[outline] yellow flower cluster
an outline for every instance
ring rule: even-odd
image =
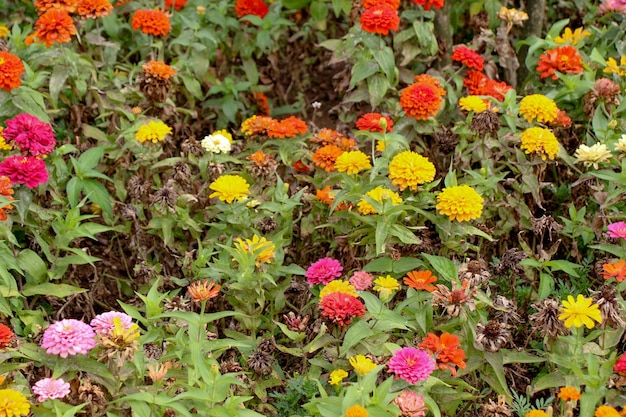
[[[467,185],[446,187],[437,197],[437,202],[436,209],[441,213],[448,216],[450,220],[467,221],[479,218],[482,214],[484,199],[471,187]]]
[[[349,374],[345,370],[341,369],[337,369],[339,370],[335,370],[330,373],[329,382],[330,385],[337,385],[343,381]]]
[[[248,196],[250,186],[244,178],[238,175],[222,175],[210,184],[209,188],[214,191],[209,197],[211,198],[216,197],[220,200],[231,204],[235,199],[242,200]]]
[[[253,254],[256,258],[255,262],[256,266],[260,266],[261,263],[271,263],[275,256],[275,246],[272,241],[268,241],[265,237],[259,237],[258,235],[254,235],[252,239],[244,239],[238,238],[235,247],[239,253],[248,253]]]
[[[602,71],[605,73],[614,73],[622,76],[626,75],[626,56],[621,56],[619,66],[616,60],[610,56],[606,62],[606,68]]]
[[[141,126],[138,130],[135,136],[136,140],[142,143],[149,141],[156,143],[164,140],[166,135],[172,133],[172,129],[161,121],[150,121],[150,122]]]
[[[0,151],[3,150],[11,150],[12,148],[12,146],[6,143],[5,139],[2,135],[2,133],[4,129],[3,127],[0,127]]]
[[[521,133],[521,149],[525,151],[526,154],[530,154],[534,152],[538,153],[540,157],[544,160],[547,158],[552,160],[559,151],[559,143],[554,134],[549,129],[538,127],[532,127]]]
[[[540,94],[534,94],[525,97],[521,100],[519,108],[519,114],[523,116],[526,121],[531,122],[536,119],[541,123],[551,123],[557,119],[559,110],[556,104],[552,99]]]
[[[357,356],[349,357],[349,361],[351,365],[359,376],[364,376],[376,368],[376,364],[372,360],[368,358],[363,355],[355,355]]]
[[[10,31],[7,26],[0,26],[0,38],[8,38]]]
[[[366,193],[365,196],[372,198],[374,200],[383,204],[391,203],[392,206],[394,206],[402,203],[402,198],[395,192],[386,188],[380,186]],[[358,204],[358,211],[362,214],[368,215],[371,214],[378,214],[377,210],[365,199],[361,199]]]
[[[340,292],[346,294],[356,297],[358,297],[358,293],[356,292],[356,288],[347,281],[339,280],[334,280],[325,285],[324,287],[320,292],[319,297],[321,300],[325,295],[336,292]]]
[[[488,109],[488,103],[482,98],[478,96],[474,95],[468,95],[470,96],[462,97],[459,101],[459,105],[463,110],[468,112],[472,111],[476,113],[482,112]]]
[[[336,159],[335,164],[335,168],[340,172],[345,172],[349,175],[357,174],[363,170],[370,169],[372,166],[369,158],[366,154],[361,151],[350,151],[344,152]]]
[[[415,191],[418,185],[431,181],[435,178],[436,170],[434,164],[425,157],[413,151],[404,151],[395,156],[389,164],[389,177],[392,181],[392,184],[398,187],[402,191],[408,187]]]
[[[400,289],[400,285],[398,280],[394,278],[389,275],[384,277],[380,276],[374,281],[374,285],[373,290],[377,291],[382,302],[386,302],[390,301],[396,291]]]
[[[560,44],[567,44],[575,46],[582,41],[587,37],[591,35],[590,31],[584,30],[581,26],[573,31],[569,28],[565,28],[564,33],[560,36],[554,39],[555,43]]]

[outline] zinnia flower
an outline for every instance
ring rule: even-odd
[[[270,125],[267,131],[267,136],[274,138],[291,138],[296,136],[305,134],[307,131],[307,127],[306,122],[296,117],[292,116],[288,118],[271,124]]]
[[[224,130],[214,132],[214,133],[203,138],[201,142],[201,145],[207,152],[219,154],[220,153],[227,153],[231,151],[231,147],[232,137],[228,132]]]
[[[368,417],[368,413],[366,409],[363,407],[357,404],[350,406],[346,411],[346,413],[345,417]]]
[[[348,281],[354,286],[356,290],[362,291],[368,289],[372,285],[373,279],[372,275],[364,271],[355,271]]]
[[[475,70],[482,71],[484,66],[484,59],[475,51],[463,45],[455,48],[450,58],[454,61],[460,62],[467,67]]]
[[[620,59],[620,64],[618,65],[616,60],[610,56],[605,62],[606,68],[602,71],[605,73],[614,73],[620,76],[626,75],[626,56],[622,56]]]
[[[415,76],[415,83],[409,86],[402,91],[400,99],[400,103],[407,116],[416,118],[418,120],[425,120],[436,115],[440,110],[442,99],[446,94],[446,90],[442,88],[437,79],[426,74]]]
[[[448,369],[454,377],[456,374],[456,366],[463,370],[466,366],[465,360],[465,352],[460,347],[460,343],[458,337],[446,332],[437,337],[434,333],[429,333],[418,346],[419,348],[423,349],[430,354],[435,356],[438,367],[443,370]]]
[[[615,147],[615,150],[624,153],[626,153],[626,134],[622,134]]]
[[[543,79],[551,76],[553,80],[559,79],[555,72],[557,71],[564,73],[581,73],[584,69],[582,65],[582,56],[578,53],[577,49],[571,46],[564,46],[545,51],[540,57],[537,67],[537,71],[540,72],[540,78]]]
[[[626,222],[620,221],[621,222],[617,222],[610,224],[607,226],[608,230],[608,236],[612,238],[621,238],[626,239]]]
[[[164,140],[166,135],[172,133],[172,129],[161,121],[150,121],[150,122],[139,127],[139,128],[135,135],[136,140],[142,143],[149,141],[156,143]]]
[[[531,127],[521,133],[521,149],[525,151],[526,154],[530,154],[534,152],[538,153],[542,160],[551,159],[552,161],[559,150],[559,142],[551,131],[545,128],[537,127]]]
[[[593,165],[594,169],[598,169],[600,163],[607,162],[612,157],[612,153],[608,149],[607,145],[600,143],[596,143],[590,147],[586,145],[582,144],[576,151],[574,156],[577,158],[577,162],[581,162],[587,167],[592,167]]]
[[[397,31],[399,26],[400,20],[396,9],[385,6],[376,6],[366,9],[362,14],[360,20],[361,27],[363,31],[384,35],[388,35],[390,30]]]
[[[424,399],[422,395],[418,395],[416,392],[408,390],[403,390],[392,402],[399,407],[403,417],[424,417],[428,410],[425,404]]]
[[[591,32],[584,30],[581,26],[573,31],[569,27],[565,29],[563,34],[554,39],[554,42],[558,44],[569,44],[575,46],[582,41],[587,37],[591,35]]]
[[[73,21],[67,10],[55,9],[51,9],[41,15],[35,24],[35,30],[34,35],[39,41],[44,42],[48,48],[54,43],[65,43],[71,41],[71,36],[76,34],[76,29]]]
[[[176,11],[181,10],[186,5],[187,1],[188,0],[165,0],[165,6],[166,8],[170,8],[173,6]]]
[[[151,60],[143,65],[142,68],[144,72],[158,78],[165,80],[169,79],[176,74],[176,70],[175,70],[170,66],[161,61],[157,61]]]
[[[53,131],[50,125],[29,114],[20,114],[15,117],[6,121],[6,128],[3,132],[4,137],[10,145],[17,147],[23,154],[38,156],[49,154],[53,150],[56,143],[56,139]]]
[[[448,216],[450,220],[467,221],[479,218],[482,214],[484,199],[471,187],[467,185],[446,187],[437,197],[437,202],[436,209],[441,213]]]
[[[327,295],[320,300],[319,307],[321,311],[321,315],[328,318],[333,322],[341,326],[350,324],[352,318],[364,316],[365,311],[365,307],[359,299],[353,296],[339,292],[335,292]]]
[[[503,101],[508,91],[514,88],[505,83],[490,79],[483,73],[475,70],[471,70],[467,72],[466,76],[463,80],[463,84],[467,88],[469,95],[484,95],[493,97],[500,101]]]
[[[206,280],[199,280],[194,282],[187,287],[188,294],[189,294],[193,302],[200,302],[205,301],[218,296],[221,288],[221,286],[212,281]]]
[[[250,186],[244,178],[238,175],[222,175],[210,184],[209,188],[215,192],[209,195],[210,198],[216,197],[220,200],[231,204],[235,199],[240,200],[245,199],[248,195]]]
[[[55,9],[67,11],[69,13],[74,13],[76,10],[76,6],[77,0],[35,0],[34,5],[39,15],[43,14],[51,9]]]
[[[95,334],[92,327],[81,321],[70,319],[66,319],[57,322],[49,326],[44,332],[41,347],[45,349],[47,354],[57,354],[65,359],[68,355],[87,354],[96,345]]]
[[[145,34],[164,37],[171,31],[171,27],[169,15],[160,9],[157,8],[153,10],[137,10],[132,17],[131,24],[133,30],[140,30]]]
[[[489,108],[488,102],[480,97],[475,95],[470,95],[459,99],[459,105],[463,110],[468,112],[471,111],[478,113],[483,112]]]
[[[260,115],[265,116],[269,116],[271,111],[268,100],[268,98],[264,93],[258,92],[254,92],[253,95],[253,100],[254,100],[257,107]]]
[[[237,0],[235,4],[235,12],[238,18],[241,18],[247,15],[254,15],[264,19],[269,10],[267,6],[264,1],[260,0]]]
[[[363,355],[355,355],[357,356],[349,357],[349,361],[351,365],[359,376],[364,376],[376,368],[376,364],[372,360],[368,358]]]
[[[330,385],[337,385],[343,381],[349,374],[345,370],[341,369],[337,369],[339,370],[335,370],[330,373],[329,382]]]
[[[614,365],[614,371],[619,374],[623,376],[626,376],[626,354],[622,354],[618,359]]]
[[[84,18],[90,18],[94,19],[106,16],[113,10],[113,5],[107,0],[78,0],[77,14]]]
[[[25,416],[29,414],[30,409],[30,405],[26,397],[20,392],[10,389],[0,389],[0,416],[12,417]]]
[[[615,278],[618,282],[622,282],[626,277],[626,260],[620,260],[609,263],[603,265],[603,270],[602,274],[605,280],[607,280],[611,278]]]
[[[310,285],[319,284],[323,284],[325,285],[336,278],[340,277],[343,269],[339,261],[332,258],[326,257],[314,262],[307,270],[305,274]]]
[[[432,292],[437,288],[429,284],[435,283],[438,279],[432,275],[431,271],[427,270],[425,271],[416,271],[408,272],[406,277],[404,277],[403,282],[410,287],[417,290],[423,290],[428,292]]]
[[[549,417],[547,413],[546,412],[542,410],[534,409],[525,414],[524,417]]]
[[[327,145],[320,148],[314,153],[313,157],[313,161],[317,167],[321,168],[328,172],[336,170],[335,163],[337,159],[344,151],[340,148],[334,145]]]
[[[401,191],[408,187],[412,190],[417,190],[418,185],[432,181],[436,173],[434,164],[418,153],[411,151],[405,151],[395,155],[389,165],[389,177],[392,181],[392,184],[399,187]]]
[[[400,0],[364,0],[362,6],[363,8],[367,9],[378,6],[385,6],[394,9],[398,9],[400,5]]]
[[[614,407],[606,405],[602,405],[597,408],[594,414],[594,417],[620,417],[624,414],[620,414]]]
[[[48,179],[48,174],[45,163],[43,160],[30,156],[13,155],[6,158],[4,161],[0,162],[0,176],[5,176],[9,178],[12,183],[16,183],[25,184],[28,188],[32,188],[36,187],[40,184],[46,183]]]
[[[243,121],[241,127],[241,131],[245,136],[249,136],[265,134],[271,128],[274,123],[277,123],[277,121],[270,117],[255,115]]]
[[[61,379],[44,378],[35,383],[32,389],[33,393],[39,396],[38,399],[39,402],[43,402],[49,399],[58,399],[63,398],[70,393],[70,384]]]
[[[523,116],[526,121],[531,122],[536,119],[541,123],[551,123],[556,120],[559,110],[556,104],[552,99],[540,94],[534,94],[525,97],[521,100],[519,108],[519,114]]]
[[[0,51],[0,88],[10,91],[20,86],[22,82],[20,78],[25,69],[23,64],[19,57],[6,51]]]
[[[11,196],[14,194],[14,190],[11,187],[11,182],[9,178],[5,176],[0,176],[0,196],[5,200],[12,201],[15,199]],[[4,201],[0,200],[0,221],[5,221],[8,217],[6,212],[14,208],[12,205],[8,204]],[[1,339],[1,331],[0,334],[0,349],[2,344]]]
[[[383,133],[393,131],[393,120],[386,116],[384,116],[379,113],[366,113],[359,118],[356,123],[356,127],[360,130]]]
[[[436,9],[441,9],[444,5],[444,0],[411,0],[414,2],[413,3],[417,4],[422,5],[425,10],[430,10],[431,7],[434,7]]]
[[[365,196],[370,198],[382,204],[383,205],[383,209],[390,204],[394,206],[402,203],[402,198],[395,192],[380,186],[366,193]],[[366,215],[373,214],[379,214],[378,212],[371,203],[364,198],[358,202],[358,211],[362,214]]]
[[[369,157],[364,153],[360,151],[347,151],[349,152],[344,152],[339,156],[335,162],[335,166],[338,172],[345,172],[349,175],[357,175],[360,171],[372,168]]]
[[[400,285],[397,279],[396,279],[388,275],[384,277],[380,276],[374,281],[374,285],[373,290],[377,291],[382,302],[386,302],[390,301],[396,291],[400,289]]]
[[[594,320],[599,323],[602,321],[601,314],[598,304],[592,304],[593,300],[590,298],[585,298],[583,295],[579,294],[576,299],[570,294],[567,299],[562,301],[561,313],[558,318],[563,321],[565,326],[570,329],[573,326],[579,328],[584,325],[591,330],[595,325]]]
[[[396,374],[396,379],[402,378],[411,384],[415,384],[420,381],[427,380],[436,367],[436,362],[429,354],[422,350],[411,347],[405,347],[396,351],[388,363],[389,371]]]
[[[115,311],[105,312],[94,317],[90,323],[96,334],[109,334],[115,327],[114,319],[119,319],[121,324],[127,329],[133,325],[133,321],[132,317],[124,313],[119,312]]]
[[[581,396],[580,392],[575,388],[570,386],[565,386],[567,387],[562,387],[559,392],[558,397],[559,398],[565,401],[576,401],[580,400]]]
[[[340,292],[357,297],[358,295],[354,286],[347,281],[339,280],[333,280],[323,287],[318,297],[322,298],[328,294],[336,292]]]
[[[255,234],[252,239],[245,239],[238,238],[235,244],[237,251],[241,253],[251,253],[255,258],[255,263],[257,267],[262,263],[271,263],[275,256],[275,246],[273,242],[268,240],[264,237],[260,237]]]
[[[0,349],[3,349],[9,346],[14,338],[14,334],[10,327],[0,323]]]

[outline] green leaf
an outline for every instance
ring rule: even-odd
[[[552,276],[546,273],[540,273],[540,280],[537,299],[541,300],[551,295],[554,290],[555,286],[554,280]]]
[[[71,295],[87,292],[87,290],[82,288],[66,284],[42,283],[44,284],[27,284],[22,291],[22,295],[26,296],[41,295],[47,295],[54,296],[60,298],[65,298]]]
[[[432,255],[424,253],[423,255],[435,271],[438,273],[439,277],[446,281],[450,282],[458,280],[458,273],[456,265],[449,259],[440,256]]]
[[[69,203],[71,208],[76,207],[80,199],[80,194],[83,188],[83,184],[81,179],[77,176],[71,178],[68,182],[66,186],[66,191]]]
[[[63,88],[68,77],[70,73],[69,69],[65,66],[61,65],[56,65],[53,69],[50,79],[49,84],[49,90],[50,94],[54,107],[56,107],[58,102],[58,97]]]
[[[390,257],[380,257],[370,262],[362,268],[366,272],[392,272],[394,263]]]
[[[389,86],[389,82],[384,75],[378,73],[367,79],[369,97],[369,101],[373,108],[377,107],[383,100],[388,90]]]
[[[90,200],[96,204],[106,213],[110,216],[113,216],[111,198],[105,186],[101,183],[96,180],[92,179],[87,179],[83,181],[83,186],[87,195]]]
[[[36,284],[45,282],[47,278],[47,273],[48,269],[46,263],[40,258],[38,254],[33,251],[29,249],[24,249],[19,253],[18,257],[18,261],[23,270],[29,273],[35,281],[30,283]]]
[[[340,356],[346,356],[347,352],[354,346],[362,340],[374,335],[375,333],[369,326],[366,320],[361,320],[351,325],[344,337],[343,343],[340,349]]]
[[[349,90],[353,89],[356,85],[356,84],[365,79],[370,77],[378,72],[379,68],[378,64],[375,61],[363,59],[356,63],[352,69],[352,76],[350,81]]]
[[[87,124],[82,124],[83,135],[86,137],[94,139],[98,141],[99,142],[105,142],[103,143],[109,142],[109,140],[106,134],[101,130],[95,127],[91,126]]]
[[[98,164],[101,158],[104,153],[105,148],[101,146],[97,146],[89,149],[82,153],[79,157],[78,162],[81,169],[85,172],[89,171],[95,168]]]
[[[321,21],[325,20],[328,14],[328,8],[327,4],[323,1],[319,0],[313,0],[310,5],[310,10],[312,18],[316,21]]]
[[[299,9],[308,6],[311,2],[311,0],[283,0],[283,6],[288,9]]]
[[[395,79],[396,70],[395,61],[393,50],[390,47],[386,46],[384,48],[377,50],[373,51],[374,58],[386,76],[387,78],[388,84],[393,84]]]

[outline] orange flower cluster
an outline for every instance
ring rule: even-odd
[[[241,128],[242,133],[246,136],[266,135],[271,126],[275,121],[273,118],[265,116],[259,116],[255,115],[243,121]]]
[[[384,116],[379,113],[366,113],[358,119],[356,123],[356,127],[360,130],[364,130],[372,132],[378,132],[382,133],[387,132],[393,132],[393,120],[386,116]],[[383,131],[383,125],[380,123],[384,120],[385,129]]]
[[[140,30],[145,34],[164,37],[171,31],[171,27],[169,15],[159,8],[152,10],[137,10],[132,17],[131,24],[133,30]]]
[[[8,91],[16,88],[21,85],[21,80],[20,78],[24,71],[24,66],[20,58],[13,54],[4,51],[0,51],[0,87]]]
[[[48,11],[53,9],[64,10],[70,13],[75,13],[77,5],[77,0],[36,0],[34,4],[38,14],[40,15]]]
[[[79,0],[77,10],[78,15],[84,18],[92,18],[94,19],[102,17],[107,16],[113,8],[113,5],[107,0]]]
[[[507,92],[514,88],[503,82],[499,82],[491,79],[481,72],[472,70],[467,72],[466,76],[463,80],[463,84],[467,89],[469,95],[484,95],[493,97],[502,102]]]
[[[400,19],[396,10],[392,8],[384,6],[376,6],[365,10],[362,14],[360,20],[361,28],[365,31],[371,33],[375,33],[383,35],[388,35],[390,30],[397,31],[400,23]]]
[[[275,120],[270,126],[267,132],[268,136],[272,138],[292,138],[298,135],[304,135],[307,131],[307,127],[306,122],[294,116],[290,116],[289,118],[279,121]]]
[[[545,51],[540,57],[537,67],[537,71],[540,72],[540,78],[543,79],[551,76],[554,81],[558,79],[556,72],[558,71],[562,73],[579,73],[583,71],[582,62],[582,56],[579,54],[577,49],[569,45],[567,46],[559,47]]]
[[[418,346],[426,351],[431,355],[435,355],[438,367],[443,370],[448,369],[454,377],[456,374],[456,367],[463,369],[467,366],[464,360],[466,356],[464,351],[460,347],[460,343],[458,337],[447,332],[438,337],[434,333],[429,333]]]
[[[176,70],[175,70],[170,66],[161,61],[156,61],[152,60],[142,66],[144,72],[158,78],[162,79],[167,80],[176,74]]]
[[[415,118],[419,120],[426,120],[431,117],[436,115],[440,110],[442,99],[446,94],[446,90],[442,88],[438,80],[430,75],[423,74],[415,76],[415,83],[411,85],[402,91],[400,99],[400,103],[407,116]]]
[[[170,8],[173,6],[176,11],[181,10],[186,5],[187,1],[188,0],[165,0],[165,6],[166,8]]]
[[[400,0],[364,0],[362,6],[363,8],[368,9],[374,7],[382,6],[383,7],[387,7],[396,10],[399,8],[400,4]]]
[[[188,293],[193,302],[200,302],[205,301],[218,296],[220,291],[221,287],[220,285],[216,285],[214,281],[209,281],[208,279],[196,281],[189,285],[187,288]]]
[[[315,137],[311,139],[311,142],[323,146],[330,145],[334,145],[345,151],[356,150],[356,142],[353,138],[348,138],[335,130],[328,128],[323,128],[317,133]]]
[[[253,162],[256,166],[261,167],[265,166],[267,165],[269,161],[273,159],[271,155],[264,153],[262,149],[250,155],[245,159],[247,159]]]
[[[259,111],[259,114],[263,116],[269,116],[270,114],[270,107],[268,101],[268,99],[266,95],[260,92],[254,92],[253,95],[253,99]]]
[[[345,151],[337,146],[333,145],[325,145],[320,148],[314,153],[313,157],[313,161],[316,166],[328,172],[334,171],[336,169],[335,164],[337,158]]]
[[[456,48],[455,48],[450,58],[454,61],[460,62],[464,65],[475,70],[482,71],[484,67],[484,59],[475,51],[466,47],[465,45],[462,45]]]
[[[444,5],[444,0],[412,0],[414,4],[415,3],[423,6],[425,10],[430,10],[431,6],[437,9],[441,9]]]
[[[0,176],[0,196],[7,200],[12,201],[15,199],[11,196],[14,194],[14,190],[11,187],[11,183],[9,178],[5,176]],[[3,221],[7,219],[6,211],[13,209],[13,205],[7,205],[0,208],[0,221]]]
[[[615,278],[619,282],[623,282],[626,278],[626,261],[621,260],[608,263],[603,265],[603,269],[602,274],[605,280],[612,279],[610,278]]]
[[[333,205],[335,196],[333,193],[334,189],[330,186],[325,186],[324,188],[316,191],[316,198],[323,203],[327,204],[330,208]],[[342,202],[337,205],[335,210],[338,211],[351,209],[353,206],[349,203]]]
[[[32,40],[45,43],[47,47],[51,46],[55,42],[60,43],[71,42],[71,36],[76,34],[76,29],[73,21],[67,10],[58,9],[50,9],[40,16],[35,25],[35,32]]]
[[[432,275],[431,271],[425,270],[427,271],[416,271],[408,272],[406,277],[404,277],[403,282],[410,287],[416,290],[423,290],[429,292],[433,292],[437,288],[433,285],[429,285],[436,282],[437,278]]]
[[[269,11],[268,7],[263,0],[237,0],[235,6],[235,12],[238,18],[241,18],[247,15],[254,15],[264,19],[265,16]]]

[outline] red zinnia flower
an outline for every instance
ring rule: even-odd
[[[310,168],[301,161],[303,160],[297,160],[293,165],[293,169],[297,172],[309,172],[310,170]]]
[[[431,354],[435,355],[438,367],[443,370],[449,369],[453,376],[456,375],[456,370],[455,365],[462,369],[466,368],[465,357],[465,352],[460,347],[460,343],[458,337],[449,333],[444,333],[438,337],[434,333],[429,333],[418,346]]]
[[[176,11],[181,10],[186,5],[187,1],[188,0],[165,0],[165,6],[166,8],[170,8],[173,6]]]
[[[475,51],[466,47],[465,45],[462,45],[456,48],[455,48],[450,58],[454,61],[460,62],[464,65],[475,70],[482,71],[484,66],[484,59]]]
[[[622,354],[618,359],[615,364],[614,367],[614,371],[619,374],[623,376],[626,376],[626,354]]]
[[[384,6],[377,6],[368,9],[363,12],[360,19],[360,23],[363,30],[367,32],[387,35],[390,30],[397,31],[400,23],[400,19],[396,10],[392,8]]]
[[[430,117],[435,116],[440,110],[442,99],[446,94],[446,90],[442,88],[437,79],[426,74],[422,74],[415,77],[416,82],[402,91],[400,99],[400,104],[409,118],[413,117],[419,120],[426,120]]]
[[[52,9],[41,15],[35,24],[35,37],[42,42],[48,47],[56,42],[61,43],[70,42],[71,36],[76,34],[76,29],[73,21],[69,14],[66,10]]]
[[[545,51],[540,58],[537,67],[537,71],[541,73],[540,78],[543,79],[551,76],[553,80],[559,79],[557,78],[556,71],[564,73],[579,73],[583,71],[582,62],[582,57],[574,47],[568,45],[568,46],[559,47]]]
[[[470,95],[484,95],[493,97],[500,101],[504,100],[506,93],[513,88],[505,83],[489,79],[486,75],[478,71],[472,70],[467,72],[466,76],[463,80],[464,85],[467,89]]]
[[[95,19],[96,18],[107,16],[112,9],[113,9],[113,5],[107,0],[79,0],[78,4],[77,13],[79,15],[82,17]]]
[[[235,6],[235,12],[238,18],[241,18],[247,15],[254,15],[264,19],[265,16],[269,11],[268,7],[263,0],[237,0]]]
[[[33,188],[48,181],[48,174],[45,163],[43,160],[28,156],[26,157],[19,155],[14,155],[6,158],[4,161],[0,162],[0,176],[5,176],[9,177],[12,183],[16,183],[25,184],[28,188]]]
[[[430,292],[432,292],[437,288],[431,284],[437,281],[436,277],[432,275],[431,271],[425,270],[427,271],[416,271],[408,272],[406,277],[404,277],[403,282],[410,287],[419,290],[424,290]]]
[[[7,326],[3,324],[0,324],[0,349],[6,348],[6,347],[10,345],[12,340],[14,336],[14,334],[11,329]]]
[[[8,91],[18,87],[22,84],[20,78],[24,71],[24,66],[20,58],[15,55],[5,51],[0,51],[0,87]]]
[[[383,6],[396,10],[399,8],[400,4],[400,0],[364,0],[362,6],[363,8],[368,9],[373,7],[382,6]]]
[[[319,303],[319,307],[321,311],[321,315],[342,326],[350,324],[352,317],[360,317],[364,315],[365,311],[365,307],[359,299],[351,295],[340,292],[334,292],[324,296]]]
[[[432,6],[433,7],[437,9],[441,9],[444,5],[444,0],[412,0],[414,3],[419,4],[423,6],[425,10],[429,10]]]
[[[358,119],[356,123],[356,127],[360,130],[366,130],[372,132],[379,132],[384,133],[385,131],[381,125],[381,119],[384,119],[386,123],[386,131],[389,132],[393,131],[393,121],[391,118],[382,115],[378,113],[367,113],[362,116]]]
[[[171,27],[169,15],[165,12],[157,8],[153,10],[137,10],[132,17],[131,24],[133,30],[140,30],[145,34],[164,37],[171,31]]]

